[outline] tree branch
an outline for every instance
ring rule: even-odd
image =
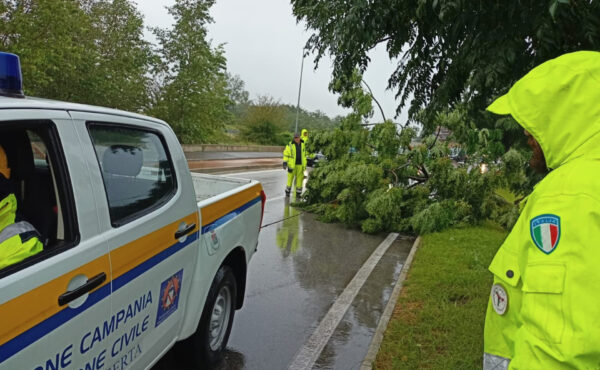
[[[383,118],[383,122],[386,122],[387,120],[384,113],[382,108],[380,104],[376,98],[374,96],[370,87],[366,82],[363,78],[361,82],[368,88],[369,94],[376,103],[379,108]]]
[[[419,168],[423,173],[427,179],[430,177],[427,170],[426,169],[424,165],[420,165]]]
[[[441,126],[438,126],[438,128],[435,139],[434,140],[434,141],[428,149],[429,150],[435,145],[439,137],[440,132],[441,130]]]
[[[391,169],[389,170],[395,177],[395,184],[398,184],[399,180],[398,176],[395,172],[395,171]]]
[[[392,36],[388,36],[386,37],[385,37],[375,41],[372,45],[372,46],[367,49],[367,51],[369,51],[373,49],[379,44],[383,42],[389,41],[394,39],[393,38]]]
[[[396,168],[396,170],[397,170],[407,167],[413,163],[408,162],[406,163],[405,163],[402,165]]]

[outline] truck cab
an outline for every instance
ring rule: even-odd
[[[20,85],[20,70],[13,64],[16,56],[0,52],[0,145],[5,151],[10,171],[8,182],[17,201],[18,216],[34,226],[43,248],[38,252],[0,269],[0,316],[3,320],[0,335],[0,369],[141,369],[151,367],[179,340],[188,351],[190,362],[198,366],[210,367],[219,361],[226,346],[235,313],[243,304],[247,266],[256,249],[266,199],[259,182],[190,173],[185,156],[171,128],[165,122],[138,114],[91,106],[24,97]]]

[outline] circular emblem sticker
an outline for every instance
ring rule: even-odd
[[[493,284],[491,291],[491,296],[492,304],[493,308],[497,314],[501,315],[505,315],[508,305],[508,295],[506,291],[502,285],[498,284]]]

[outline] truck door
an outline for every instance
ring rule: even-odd
[[[118,328],[110,339],[107,356],[109,368],[127,368],[135,364],[136,369],[147,366],[175,341],[180,330],[187,293],[190,287],[198,250],[198,216],[194,190],[183,152],[170,128],[166,124],[132,118],[73,112],[71,113],[97,158],[91,165],[97,182],[104,184],[104,192],[97,195],[105,204],[100,209],[100,228],[104,230],[109,245],[112,270],[112,315]]]
[[[80,158],[82,149],[67,112],[23,109],[17,110],[0,109],[0,143],[9,161],[11,191],[16,200],[19,223],[26,222],[34,228],[18,234],[22,241],[37,238],[43,245],[43,249],[21,260],[12,260],[0,270],[0,369],[30,369],[99,368],[105,364],[107,350],[103,327],[110,314],[110,264],[107,244],[100,238],[94,198],[89,196],[92,191],[88,168]]]

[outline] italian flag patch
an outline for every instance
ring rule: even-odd
[[[530,222],[530,226],[531,236],[534,243],[540,250],[546,254],[550,254],[555,250],[559,243],[561,234],[560,217],[553,214],[545,214],[533,218]]]

